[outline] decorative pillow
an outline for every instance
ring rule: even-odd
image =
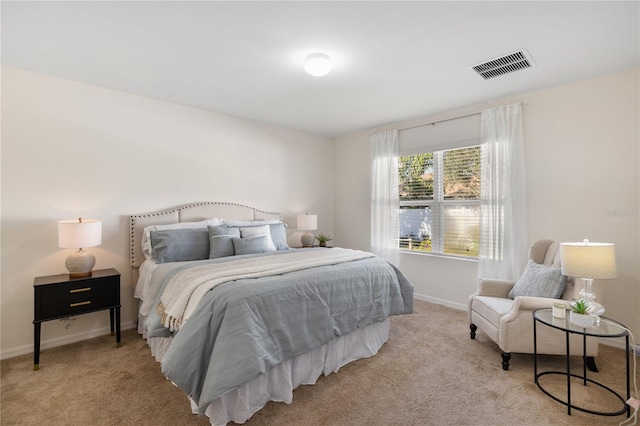
[[[222,225],[218,226],[208,226],[209,247],[210,249],[209,254],[209,258],[213,259],[214,258],[233,256],[235,253],[232,239],[240,239],[240,232],[239,228],[226,227],[228,225]]]
[[[143,231],[141,243],[142,243],[142,250],[146,259],[152,259],[152,247],[150,237],[150,231],[157,231],[175,229],[182,229],[205,228],[210,225],[213,226],[219,225],[222,223],[221,219],[215,218],[205,220],[196,222],[184,222],[161,225],[153,225],[145,227]]]
[[[539,264],[530,259],[522,276],[516,283],[508,295],[509,298],[514,299],[519,296],[530,296],[559,299],[563,294],[567,281],[567,277],[561,273],[561,268]]]
[[[152,258],[158,263],[198,260],[207,259],[209,255],[209,234],[207,228],[198,228],[194,229],[172,229],[156,231],[150,231],[151,250]]]
[[[234,250],[236,255],[252,254],[259,253],[263,253],[269,251],[271,251],[268,245],[269,238],[266,234],[248,238],[235,238],[231,240],[233,245]]]
[[[276,251],[276,248],[272,240],[271,235],[271,230],[270,225],[261,225],[263,226],[240,227],[240,234],[243,239],[246,238],[256,237],[261,235],[266,237],[268,251]]]
[[[270,234],[271,238],[276,250],[288,250],[289,248],[287,243],[286,226],[284,223],[277,223],[275,224],[269,224],[270,230]]]

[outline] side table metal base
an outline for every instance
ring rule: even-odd
[[[556,401],[566,406],[570,409],[571,408],[591,414],[606,416],[616,416],[624,414],[628,411],[625,400],[614,390],[598,382],[586,377],[586,381],[605,389],[619,399],[622,404],[621,410],[614,412],[604,412],[592,410],[578,406],[572,403],[570,404],[566,401],[559,398],[547,391],[539,381],[539,378],[546,375],[557,375],[566,377],[567,373],[565,372],[550,371],[538,373],[535,378],[535,382],[540,389],[547,395]],[[585,377],[575,374],[570,374],[571,377],[574,377],[584,381]]]
[[[586,328],[572,324],[566,320],[566,316],[557,318],[552,316],[552,309],[543,308],[533,311],[534,376],[534,380],[537,386],[548,396],[567,407],[567,414],[571,415],[571,408],[579,410],[586,413],[604,416],[617,416],[626,413],[628,419],[630,415],[630,407],[626,403],[630,396],[630,386],[629,333],[627,328],[617,321],[602,317],[599,324],[593,327]],[[626,369],[626,390],[627,398],[625,399],[616,391],[605,385],[587,377],[587,367],[590,361],[587,355],[587,336],[594,338],[617,338],[624,337],[625,341]],[[538,323],[564,332],[566,353],[565,352],[566,371],[547,371],[538,373],[538,342],[537,329]],[[579,379],[585,388],[590,384],[597,386],[611,393],[622,403],[622,408],[618,411],[605,412],[588,409],[572,403],[572,378]],[[566,378],[566,401],[552,394],[541,384],[539,379],[546,375],[557,375]],[[582,344],[582,375],[571,373],[571,365],[570,334],[581,336]]]

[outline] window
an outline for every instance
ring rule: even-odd
[[[400,249],[421,252],[428,252],[456,256],[477,257],[479,246],[480,180],[480,145],[463,148],[401,156],[399,160],[399,169],[400,228],[399,245]]]

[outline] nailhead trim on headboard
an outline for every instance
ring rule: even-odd
[[[137,218],[145,218],[161,216],[166,215],[177,212],[179,208],[166,211],[143,214],[133,215],[130,216],[130,256],[131,266],[135,268],[135,247],[136,243],[135,238],[135,230],[136,222],[135,222]]]

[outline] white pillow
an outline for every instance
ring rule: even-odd
[[[219,226],[222,222],[219,218],[214,218],[196,222],[184,222],[161,225],[152,225],[144,228],[142,238],[142,250],[146,259],[153,259],[152,253],[151,240],[150,235],[151,231],[156,231],[176,229],[188,229],[207,228],[207,226]]]
[[[241,238],[249,238],[261,236],[266,236],[266,244],[268,251],[276,251],[276,248],[271,238],[270,225],[264,225],[262,226],[240,227]]]

